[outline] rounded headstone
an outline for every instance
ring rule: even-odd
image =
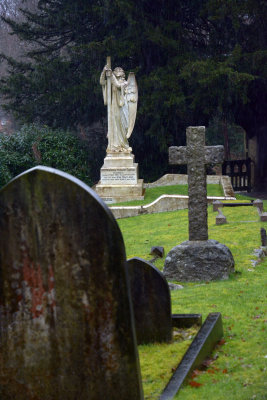
[[[0,336],[0,400],[20,400],[31,399],[54,400],[81,400],[118,399],[136,399],[143,398],[129,290],[125,264],[125,251],[121,233],[110,211],[89,187],[72,176],[51,168],[36,167],[17,177],[1,190],[0,195]]]
[[[137,257],[127,261],[127,268],[129,275],[130,286],[135,322],[136,332],[138,344],[157,342],[169,342],[172,338],[171,300],[168,284],[162,272],[150,263]]]

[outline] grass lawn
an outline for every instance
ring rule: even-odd
[[[209,237],[227,245],[234,255],[236,272],[226,281],[190,283],[183,284],[184,289],[171,292],[173,313],[202,313],[203,321],[210,312],[222,312],[224,332],[224,341],[215,350],[212,355],[214,359],[207,368],[196,372],[197,376],[181,389],[176,397],[185,400],[226,400],[234,400],[267,399],[267,257],[254,268],[251,261],[256,258],[252,251],[260,246],[260,227],[267,227],[267,222],[260,222],[257,210],[253,207],[224,208],[223,213],[227,216],[228,224],[219,226],[214,225],[217,213],[212,213],[212,207],[208,206]],[[163,246],[166,254],[174,246],[188,239],[188,210],[145,215],[118,220],[124,239],[128,258],[136,256],[149,260],[153,257],[149,255],[151,247],[157,245]],[[145,399],[157,399],[160,393],[167,383],[172,374],[172,369],[176,367],[191,342],[196,330],[192,329],[184,332],[185,340],[176,340],[171,344],[138,346]],[[159,259],[155,265],[162,270],[164,261]],[[267,200],[264,205],[267,211]]]
[[[145,194],[145,199],[143,200],[131,201],[112,204],[112,206],[117,205],[127,205],[131,206],[148,204],[152,202],[162,195],[166,194],[167,195],[171,195],[175,194],[182,195],[188,195],[188,185],[173,185],[171,186],[163,186],[152,188],[146,189]],[[212,196],[219,197],[224,196],[223,191],[221,186],[216,184],[207,184],[207,195]]]

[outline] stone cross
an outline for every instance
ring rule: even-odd
[[[110,211],[88,186],[72,176],[51,168],[36,167],[17,177],[0,191],[0,394],[1,400],[15,399],[72,400],[126,399],[136,400],[143,399],[142,388],[126,265],[125,250],[121,233]]]
[[[169,163],[173,165],[182,164],[187,164],[188,180],[188,190],[189,200],[188,204],[189,214],[189,241],[195,241],[208,240],[207,209],[206,169],[206,164],[211,163],[222,163],[224,158],[224,146],[205,146],[205,126],[200,126],[198,127],[188,127],[186,131],[187,142],[187,146],[173,146],[169,148]]]

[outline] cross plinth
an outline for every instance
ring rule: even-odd
[[[188,204],[189,214],[189,240],[191,241],[208,240],[207,211],[206,169],[206,164],[213,163],[222,163],[224,158],[224,146],[205,146],[205,126],[200,126],[198,127],[188,127],[186,131],[187,146],[174,146],[169,148],[169,163],[173,165],[182,164],[187,164],[188,180],[188,190],[189,200]]]
[[[178,245],[169,251],[166,257],[163,272],[167,280],[184,281],[208,281],[228,278],[230,273],[234,271],[234,260],[230,251],[225,245],[220,243],[215,240],[208,240],[207,209],[206,168],[206,164],[211,163],[222,163],[224,156],[224,146],[205,146],[205,127],[200,126],[198,127],[188,127],[186,132],[187,142],[187,146],[175,147],[169,147],[169,160],[172,165],[187,164],[188,176],[188,189],[189,199],[188,203],[189,213],[189,240]]]

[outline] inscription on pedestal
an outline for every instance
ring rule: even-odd
[[[137,200],[143,200],[144,196],[143,189],[143,180],[138,179],[138,164],[134,162],[134,154],[118,153],[109,153],[106,157],[100,172],[100,182],[95,186],[95,190],[98,194],[105,202],[109,203]]]
[[[109,183],[116,184],[137,184],[137,176],[136,169],[132,170],[123,169],[125,170],[118,169],[114,169],[105,171],[104,172],[102,168],[101,173],[101,184],[111,184]]]

